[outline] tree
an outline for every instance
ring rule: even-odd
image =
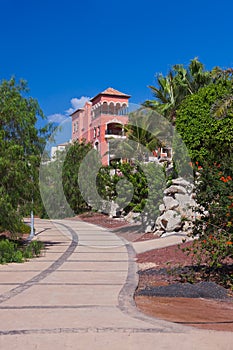
[[[183,64],[177,64],[173,66],[169,73],[165,77],[161,73],[156,76],[157,86],[149,86],[154,96],[155,100],[149,100],[144,103],[144,106],[151,108],[161,114],[174,124],[176,117],[176,111],[179,106],[186,96],[191,95],[195,93],[202,87],[211,83],[212,79],[212,73],[208,71],[205,71],[204,66],[196,57],[190,61],[190,63],[186,69]]]
[[[129,119],[128,123],[124,127],[124,131],[126,136],[126,140],[112,139],[109,143],[110,150],[110,154],[114,154],[116,158],[131,159],[140,161],[148,159],[151,154],[152,157],[152,152],[159,147],[171,146],[171,134],[172,136],[171,126],[165,118],[161,118],[161,116],[156,112],[146,108],[141,108],[136,111],[129,114]]]
[[[221,98],[216,101],[213,105],[211,109],[211,112],[213,116],[217,118],[221,118],[225,117],[232,108],[233,106],[233,87],[231,87],[227,93]],[[215,78],[215,80],[221,80],[227,82],[227,81],[232,83],[233,79],[233,69],[229,68],[225,70],[220,69],[219,67],[215,67],[215,68],[212,73]]]
[[[196,209],[196,219],[194,223],[193,235],[200,238],[194,241],[194,246],[191,250],[198,259],[205,280],[213,277],[221,283],[232,288],[233,284],[232,272],[228,265],[228,261],[233,258],[233,158],[232,154],[233,134],[233,108],[228,108],[224,118],[217,118],[213,115],[213,111],[212,107],[232,90],[232,80],[220,79],[214,83],[201,89],[195,94],[186,98],[182,103],[177,112],[176,126],[188,148],[194,165],[194,169],[196,176],[196,199],[198,206]]]
[[[75,214],[88,210],[89,206],[84,199],[80,190],[79,181],[79,172],[80,166],[85,157],[92,148],[92,144],[85,144],[85,142],[77,143],[79,142],[75,142],[71,145],[70,145],[64,162],[63,169],[63,176],[62,176],[64,192],[68,203]],[[94,185],[95,185],[95,180],[93,184],[92,183],[93,181],[88,181],[89,179],[90,173],[86,173],[85,183],[87,187],[86,189],[86,193],[91,189],[91,185]]]
[[[228,94],[232,87],[232,83],[229,81],[225,81],[219,80],[219,81],[201,89],[195,94],[188,96],[182,103],[177,111],[176,126],[177,131],[181,136],[189,151],[191,159],[195,162],[197,161],[201,162],[208,159],[215,159],[231,153],[233,137],[233,124],[232,111],[230,111],[226,117],[222,119],[216,119],[212,113],[212,107],[216,102],[227,94]]]
[[[0,226],[12,232],[16,232],[19,228],[22,216],[21,209],[32,200],[33,195],[35,200],[39,198],[38,181],[38,171],[42,150],[45,144],[46,137],[50,132],[52,128],[51,124],[39,129],[36,126],[38,119],[46,119],[37,101],[28,95],[28,89],[25,81],[16,82],[12,77],[9,81],[3,80],[0,85],[0,198]]]

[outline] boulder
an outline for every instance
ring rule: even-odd
[[[154,230],[154,226],[156,225],[147,225],[145,229],[145,233],[152,233]]]
[[[141,215],[140,213],[136,213],[132,211],[130,212],[125,216],[125,220],[128,222],[133,224],[134,223],[135,223],[140,216]]]
[[[177,193],[185,194],[187,193],[186,189],[182,186],[171,185],[171,186],[164,190],[164,195],[173,195]]]
[[[160,237],[162,237],[165,232],[165,231],[161,229],[160,230],[156,229],[158,230],[155,230],[154,235]]]
[[[119,216],[119,205],[113,201],[112,200],[110,208],[109,217],[112,218]]]
[[[163,213],[165,210],[166,209],[164,204],[160,204],[162,205],[159,205],[159,209],[160,213]]]
[[[179,202],[175,199],[173,197],[167,196],[163,198],[164,204],[166,210],[170,210],[174,209],[179,206]]]
[[[156,223],[159,227],[159,229],[161,228],[168,232],[181,229],[182,225],[181,215],[177,212],[174,210],[169,210],[164,213],[164,214],[157,218]]]
[[[175,198],[179,204],[179,211],[182,215],[187,216],[189,217],[192,211],[192,209],[195,205],[195,201],[190,197],[192,196],[177,193],[176,195],[175,193]]]
[[[172,182],[173,185],[186,187],[190,188],[188,187],[192,187],[192,184],[186,180],[182,178],[176,178],[178,179],[173,179]]]

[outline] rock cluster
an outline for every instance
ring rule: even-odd
[[[187,233],[191,232],[192,225],[192,221],[194,218],[194,211],[193,209],[196,205],[195,199],[195,195],[193,192],[193,185],[189,182],[182,178],[172,179],[172,185],[166,189],[165,189],[164,193],[163,204],[161,204],[159,208],[160,212],[160,216],[156,219],[155,226],[153,232],[158,235],[163,237],[169,235],[182,231]]]

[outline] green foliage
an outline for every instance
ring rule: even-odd
[[[5,240],[0,240],[0,263],[2,264],[10,262],[22,262],[23,260],[23,256],[22,252],[17,250],[17,244],[7,239]]]
[[[54,161],[46,162],[41,164],[40,173],[40,188],[41,196],[43,203],[44,209],[41,214],[41,217],[44,218],[57,219],[57,218],[61,219],[65,217],[70,216],[70,211],[66,207],[64,203],[65,199],[62,182],[62,169],[66,152],[65,151],[59,153]]]
[[[154,96],[154,100],[149,100],[144,103],[144,106],[151,108],[155,110],[162,115],[172,122],[175,122],[177,109],[186,96],[191,95],[195,93],[202,87],[207,85],[213,81],[213,76],[212,72],[206,71],[203,64],[199,62],[197,58],[193,58],[187,68],[182,64],[175,64],[166,76],[160,73],[156,75],[156,86],[149,86]]]
[[[44,217],[48,216],[50,218],[57,218],[61,219],[87,210],[89,207],[84,199],[79,187],[79,170],[80,166],[88,152],[92,149],[92,145],[88,144],[75,142],[67,146],[65,150],[56,154],[56,158],[52,161],[42,164],[40,171],[40,189],[43,202],[45,208]],[[85,175],[85,180],[88,180],[89,173],[87,168]],[[90,190],[90,183],[86,181],[87,187],[87,191]]]
[[[65,195],[68,202],[75,214],[80,213],[85,211],[89,209],[89,206],[83,198],[81,191],[80,193],[79,178],[79,169],[81,164],[88,152],[92,150],[92,146],[89,144],[74,142],[69,148],[63,167],[63,186]],[[90,187],[94,180],[92,181],[88,181],[88,177],[89,175],[87,171],[86,176],[86,184],[87,186],[86,191],[89,191],[91,187]]]
[[[230,151],[233,139],[233,122],[232,113],[229,113],[224,119],[216,119],[211,114],[211,108],[214,103],[226,94],[228,93],[232,86],[231,82],[221,81],[215,84],[212,84],[199,90],[199,92],[186,98],[181,105],[177,112],[176,125],[177,130],[181,136],[189,151],[192,160],[201,162],[214,155],[223,154]]]
[[[156,100],[146,101],[145,105],[159,112],[175,124],[178,137],[174,137],[173,152],[175,164],[179,173],[180,164],[185,164],[185,159],[189,158],[182,153],[181,146],[183,141],[187,147],[192,163],[186,161],[187,165],[186,173],[191,173],[189,168],[193,167],[193,172],[195,176],[196,196],[198,207],[194,224],[193,235],[196,239],[192,247],[187,249],[188,253],[192,252],[195,261],[199,266],[199,274],[202,270],[202,277],[207,279],[212,278],[229,287],[233,287],[233,272],[231,266],[233,254],[233,167],[232,145],[233,141],[233,105],[232,101],[233,82],[232,75],[233,71],[231,68],[224,70],[216,67],[211,71],[205,71],[203,65],[196,59],[193,59],[187,69],[182,65],[174,65],[167,76],[157,75],[157,87],[150,86]]]
[[[33,241],[28,244],[24,244],[20,241],[15,240],[15,241],[7,239],[1,239],[0,242],[0,264],[10,263],[12,262],[21,263],[27,259],[29,259],[40,255],[43,248],[44,248],[44,244],[42,242],[38,241]]]
[[[195,260],[199,267],[198,273],[206,280],[213,280],[227,287],[233,288],[233,272],[231,266],[233,259],[233,157],[231,153],[226,151],[225,156],[216,146],[206,160],[201,163],[196,162],[194,168],[196,175],[196,200],[199,205],[196,209],[196,219],[194,223],[193,236],[198,238],[194,242],[192,247],[186,251],[193,254]]]
[[[30,259],[34,257],[37,257],[41,255],[41,252],[44,248],[44,243],[40,241],[36,240],[35,240],[33,241],[32,241],[27,245],[23,247],[23,255],[24,259]]]
[[[50,133],[51,125],[48,125],[38,130],[36,124],[38,119],[45,118],[36,100],[28,96],[28,90],[25,82],[21,80],[18,84],[13,77],[10,81],[3,80],[0,85],[0,182],[0,225],[5,229],[11,232],[17,232],[22,216],[21,210],[26,204],[31,202],[33,194],[35,202],[39,198],[38,181],[38,169],[40,161],[40,156],[45,143],[46,136]]]
[[[30,226],[22,222],[21,222],[18,228],[18,233],[23,234],[30,234],[31,229]]]
[[[193,234],[199,236],[201,243],[199,252],[210,267],[216,269],[222,266],[226,258],[233,258],[233,164],[233,156],[229,157],[221,158],[221,163],[214,162],[211,164],[206,162],[200,170],[199,183],[197,187],[197,202],[201,205],[198,212],[198,216]]]
[[[197,94],[187,97],[183,102],[177,112],[176,126],[183,139],[187,146],[194,165],[194,173],[196,173],[196,200],[199,205],[196,215],[196,219],[193,232],[194,237],[198,236],[199,239],[195,241],[191,250],[201,269],[203,278],[208,279],[213,278],[219,282],[229,287],[233,285],[231,274],[232,273],[227,266],[229,259],[233,259],[233,228],[232,224],[233,220],[232,202],[233,196],[233,166],[232,148],[233,136],[233,117],[232,110],[228,109],[227,115],[223,118],[216,118],[212,115],[213,111],[212,107],[215,103],[223,98],[232,88],[232,81],[220,79],[216,83],[200,89]]]
[[[162,202],[163,192],[166,186],[166,181],[164,171],[162,167],[153,163],[143,164],[143,169],[140,164],[136,165],[131,165],[128,163],[119,163],[112,166],[106,167],[102,167],[99,172],[97,179],[97,183],[98,191],[101,197],[109,201],[114,200],[124,212],[126,214],[131,211],[142,213],[142,219],[143,223],[153,221],[155,217],[159,214],[159,206]]]

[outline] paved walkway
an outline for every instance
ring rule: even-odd
[[[70,220],[54,221],[36,220],[36,229],[39,238],[47,243],[47,249],[43,256],[22,264],[12,264],[0,266],[0,348],[8,350],[50,349],[63,350],[69,349],[82,350],[103,350],[172,349],[176,348],[180,350],[184,349],[197,350],[208,349],[233,350],[233,333],[198,330],[167,322],[145,316],[136,309],[133,299],[133,294],[137,284],[136,266],[133,247],[114,234],[105,229],[87,223]]]

